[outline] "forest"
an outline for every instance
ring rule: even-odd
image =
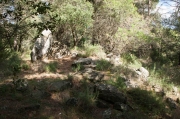
[[[179,0],[0,0],[0,100],[0,119],[146,119],[179,119],[180,109],[180,52],[179,48],[180,44],[180,4]]]

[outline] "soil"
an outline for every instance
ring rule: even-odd
[[[75,72],[74,71],[71,66],[72,64],[77,58],[65,57],[58,60],[47,60],[39,61],[35,63],[31,63],[30,60],[24,60],[24,62],[30,67],[18,74],[18,78],[23,79],[27,79],[30,84],[28,91],[21,92],[16,90],[13,84],[12,76],[6,77],[6,80],[0,81],[0,119],[103,119],[102,114],[105,109],[101,109],[94,106],[90,107],[86,107],[86,106],[81,104],[75,107],[70,107],[65,104],[65,101],[71,97],[73,91],[79,92],[80,86],[79,81],[83,79],[82,76]],[[72,89],[59,92],[49,92],[47,87],[48,83],[53,81],[57,79],[61,79],[63,80],[67,79],[69,75],[74,75],[73,85]],[[57,62],[57,72],[47,72],[43,69],[45,65],[52,62]],[[40,90],[47,94],[41,98],[31,96],[33,92],[37,92]],[[176,116],[180,111],[178,109],[174,112]],[[105,75],[105,79],[109,79],[109,75]],[[166,119],[171,117],[166,115]],[[92,59],[96,59],[95,57],[91,57]],[[117,112],[111,112],[115,114]],[[42,84],[41,86],[37,84]]]
[[[89,119],[102,118],[102,112],[105,110],[93,107],[89,109],[86,109],[87,112],[83,112],[86,111],[81,107],[69,107],[65,105],[65,101],[70,97],[71,90],[77,90],[78,85],[79,81],[83,77],[77,74],[74,83],[75,87],[72,88],[72,89],[60,92],[48,92],[48,89],[43,87],[48,87],[41,85],[40,87],[36,87],[39,82],[45,82],[45,86],[47,83],[47,81],[50,82],[57,79],[67,79],[68,75],[76,73],[73,71],[71,66],[73,62],[77,58],[65,57],[63,59],[55,60],[46,60],[40,61],[33,63],[32,64],[30,60],[24,60],[25,63],[29,66],[30,66],[28,70],[23,70],[22,72],[18,74],[18,78],[23,79],[27,79],[28,81],[31,85],[28,90],[24,92],[18,91],[15,88],[13,84],[12,76],[5,77],[3,81],[0,84],[0,119]],[[51,62],[57,62],[58,66],[57,67],[57,71],[55,72],[46,72],[43,70],[43,66]],[[36,90],[43,89],[44,92],[47,93],[47,96],[40,98],[32,97],[32,93],[38,91]]]

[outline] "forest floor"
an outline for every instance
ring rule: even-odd
[[[80,87],[80,80],[84,80],[83,79],[82,75],[77,74],[72,68],[72,64],[77,58],[66,57],[59,60],[45,60],[41,62],[31,63],[30,60],[24,60],[24,62],[30,67],[26,70],[24,70],[18,74],[18,78],[23,79],[27,79],[29,85],[28,90],[24,91],[17,91],[13,84],[13,78],[10,76],[6,77],[6,80],[0,81],[0,119],[103,119],[102,113],[107,109],[98,108],[93,105],[88,106],[85,104],[76,106],[78,107],[66,106],[66,102],[74,93],[78,93],[84,89]],[[55,81],[58,79],[64,80],[69,79],[69,75],[73,76],[73,87],[67,90],[56,92],[50,92],[49,89],[50,83]],[[46,72],[45,65],[53,62],[57,62],[56,72]],[[162,118],[167,119],[172,119],[171,115],[167,115]],[[180,110],[176,109],[174,112],[176,116],[179,114]],[[112,115],[117,115],[118,112],[115,109],[112,113]],[[105,79],[109,79],[109,74],[105,75]],[[179,119],[178,115],[177,117],[173,119]],[[92,59],[96,59],[95,57],[91,57]],[[115,119],[115,116],[111,118],[111,119]],[[158,117],[155,118],[158,119]]]
[[[78,86],[79,80],[81,80],[82,76],[77,74],[75,77],[73,77],[76,84],[72,84],[75,85],[72,89],[59,92],[49,92],[48,90],[49,82],[56,81],[54,80],[60,79],[64,80],[68,79],[68,75],[75,74],[75,72],[73,71],[71,66],[74,61],[76,58],[65,57],[65,58],[58,60],[45,60],[41,62],[31,63],[30,60],[24,60],[25,63],[29,66],[28,70],[25,70],[19,73],[18,76],[19,79],[27,79],[28,81],[29,86],[27,91],[16,91],[14,86],[13,83],[13,78],[10,76],[3,78],[6,80],[1,81],[0,84],[1,85],[0,90],[0,119],[94,119],[99,118],[99,119],[103,118],[101,113],[106,109],[94,108],[96,107],[91,107],[92,109],[84,109],[80,107],[70,107],[66,106],[65,101],[70,98],[73,89],[75,91]],[[43,68],[44,66],[45,65],[49,63],[54,61],[59,63],[58,64],[57,69],[55,73],[53,72],[45,72]],[[41,93],[43,92],[43,96],[41,96],[42,94]]]

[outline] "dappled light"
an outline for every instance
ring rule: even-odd
[[[179,12],[180,4],[175,0],[173,2],[158,0],[34,0],[0,0],[0,106],[0,119],[84,119],[162,119],[178,119],[180,110],[180,43],[180,27]],[[168,9],[166,3],[172,7],[168,13],[164,13]]]

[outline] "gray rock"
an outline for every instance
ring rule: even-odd
[[[107,85],[102,83],[96,83],[95,86],[95,90],[99,92],[98,98],[100,99],[114,104],[114,103],[118,102],[126,104],[127,100],[127,98],[122,92],[118,91],[118,89],[111,85]]]
[[[75,66],[79,65],[88,65],[92,63],[92,59],[90,58],[79,58],[77,61],[76,59],[72,65],[73,66],[77,67]]]
[[[100,108],[110,108],[110,104],[105,101],[101,100],[97,100],[96,102],[96,106]]]
[[[125,104],[118,102],[117,101],[114,105],[114,109],[119,110],[123,112],[128,110],[128,106]]]
[[[111,117],[111,115],[112,113],[110,108],[108,109],[103,112],[103,119],[110,119]]]
[[[28,83],[26,79],[16,79],[18,80],[14,79],[13,82],[13,83],[15,86],[16,90],[21,91],[26,91],[28,88]]]
[[[136,74],[145,80],[147,80],[147,79],[149,75],[149,71],[143,67],[141,67],[134,72],[138,73]]]
[[[21,112],[27,111],[27,110],[31,111],[40,109],[40,104],[30,104],[32,105],[28,105],[21,108],[18,110]]]
[[[71,106],[77,106],[78,104],[78,99],[77,99],[74,97],[71,98],[66,101],[66,105]]]
[[[63,58],[61,54],[58,52],[59,53],[55,53],[55,59],[59,59]]]
[[[101,73],[93,70],[94,69],[88,68],[86,68],[83,73],[83,76],[87,78],[89,80],[93,82],[97,82],[101,81],[104,76],[105,75]]]
[[[113,55],[110,59],[110,61],[113,65],[114,63],[114,66],[117,66],[122,64],[122,62],[120,62],[120,56]]]
[[[166,101],[169,105],[171,109],[176,109],[177,107],[176,101],[175,101],[172,99],[168,97],[166,100]]]
[[[135,84],[132,84],[130,80],[126,80],[128,81],[125,81],[126,87],[129,88],[136,88],[139,87]]]
[[[37,90],[33,90],[31,94],[32,97],[38,99],[49,97],[52,95],[48,92],[44,91],[43,91],[36,89]]]
[[[77,52],[73,52],[72,54],[71,52],[71,57],[74,58],[78,56],[78,53]]]
[[[110,53],[106,55],[107,58],[111,58],[113,55],[113,53]]]
[[[56,81],[51,83],[49,87],[49,91],[58,92],[58,91],[62,91],[71,87],[72,85],[71,81],[63,80],[59,80],[61,81]]]
[[[49,49],[50,49],[51,44],[53,40],[53,38],[50,30],[45,30],[43,31],[42,32],[42,36],[38,38],[37,38],[35,42],[32,50],[30,56],[31,54],[31,61],[33,62],[37,60],[38,59],[40,59],[47,54]]]

